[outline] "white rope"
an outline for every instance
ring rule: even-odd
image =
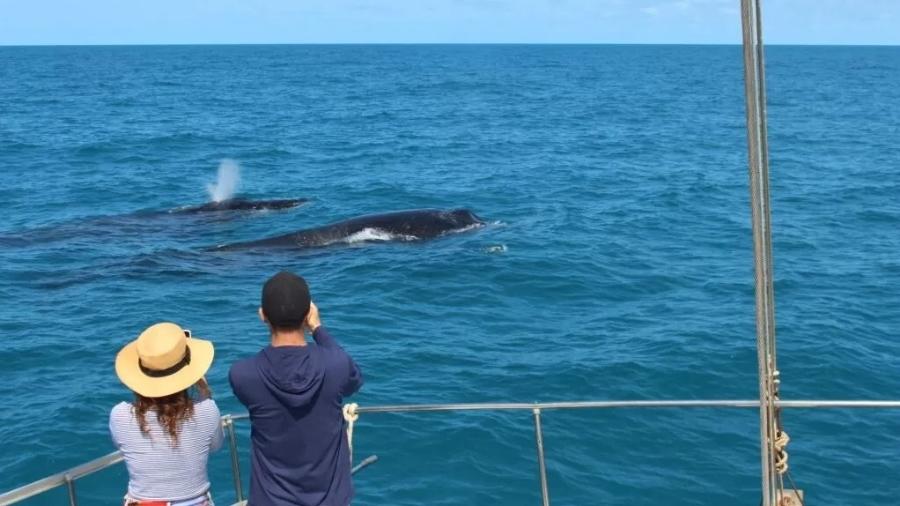
[[[777,435],[774,442],[775,454],[775,467],[777,472],[782,476],[788,469],[788,453],[786,449],[790,439],[786,431],[780,430]]]
[[[358,404],[354,403],[349,403],[344,405],[342,410],[344,419],[347,421],[347,436],[351,465],[353,461],[353,433],[354,423],[358,420],[359,416],[358,411],[357,413]]]

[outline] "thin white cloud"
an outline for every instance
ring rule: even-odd
[[[698,11],[703,12],[710,12],[714,6],[713,12],[717,12],[731,14],[738,10],[733,6],[736,0],[676,0],[674,1],[668,1],[639,8],[638,10],[646,15],[653,16],[682,16],[690,12],[696,14]]]
[[[700,8],[712,6],[723,6],[734,5],[740,3],[736,0],[679,0],[666,4],[666,7],[671,6],[683,10],[687,10],[695,8]]]

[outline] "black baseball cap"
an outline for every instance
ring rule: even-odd
[[[302,326],[309,311],[311,300],[308,285],[302,277],[287,271],[281,271],[265,282],[262,291],[262,309],[266,318],[273,327],[279,328],[294,328]]]

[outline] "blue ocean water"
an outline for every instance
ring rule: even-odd
[[[209,378],[223,412],[241,412],[227,385],[227,365],[266,344],[267,334],[255,315],[261,283],[280,268],[294,269],[309,279],[324,320],[362,366],[367,383],[355,400],[363,405],[433,402],[757,398],[752,262],[741,57],[737,46],[236,46],[0,48],[0,364],[0,491],[112,451],[106,424],[109,407],[128,397],[111,368],[117,348],[154,322],[171,319],[216,342],[216,361]],[[779,361],[785,398],[888,399],[900,397],[900,87],[900,47],[770,47],[767,52]],[[543,416],[551,498],[556,505],[755,505],[759,503],[758,414],[753,410],[547,411]],[[355,432],[355,454],[381,457],[356,478],[358,504],[535,504],[540,500],[530,412],[364,415]],[[793,477],[815,505],[893,505],[900,487],[900,414],[883,411],[786,411]],[[491,223],[487,228],[420,243],[358,244],[315,251],[209,252],[204,247],[273,235],[362,214],[421,207],[468,207]],[[240,195],[252,198],[310,197],[311,203],[290,211],[195,217],[151,213],[204,202],[220,161],[229,158],[242,165]],[[115,504],[124,492],[126,474],[119,466],[78,482],[82,504]],[[234,497],[227,451],[211,460],[214,496],[224,505]],[[238,425],[247,482],[248,425]],[[64,494],[56,490],[27,504],[59,504]]]

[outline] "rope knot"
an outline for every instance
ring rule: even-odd
[[[788,469],[788,458],[789,456],[786,448],[791,439],[785,431],[779,431],[774,441],[775,457],[775,465],[776,471],[780,474],[784,474]]]
[[[358,408],[358,403],[348,403],[343,406],[342,410],[343,416],[347,423],[347,436],[349,453],[351,464],[352,466],[353,458],[353,433],[354,423],[359,419]]]
[[[344,419],[349,423],[352,423],[358,420],[359,416],[358,411],[358,403],[349,403],[344,405],[342,410]]]

